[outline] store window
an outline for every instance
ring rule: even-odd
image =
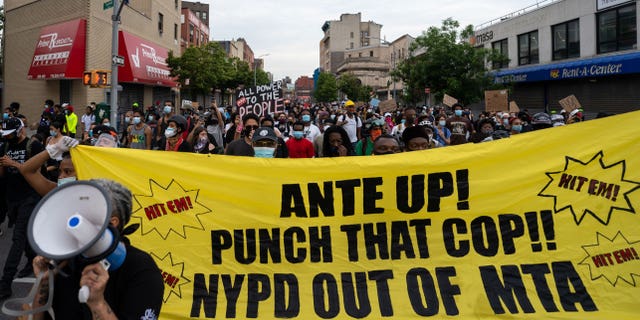
[[[493,42],[492,45],[492,49],[498,53],[506,57],[508,57],[508,39],[504,39],[502,40]],[[494,61],[491,68],[496,69],[507,68],[508,66],[508,59],[506,60]]]
[[[597,53],[603,53],[612,52],[637,48],[636,2],[631,5],[621,7],[597,14],[597,37],[598,44]]]
[[[539,55],[538,34],[538,30],[527,33],[519,35],[518,38],[518,57],[519,65],[535,64],[539,63]]]
[[[579,20],[577,19],[567,22],[552,26],[552,44],[553,60],[561,60],[571,58],[576,58],[580,56]]]

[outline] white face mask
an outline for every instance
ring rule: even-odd
[[[67,178],[58,179],[57,184],[59,186],[60,186],[69,182],[72,182],[77,180],[77,178],[75,177],[65,177]]]
[[[176,132],[176,129],[174,128],[167,128],[164,133],[166,138],[170,138],[174,136]]]

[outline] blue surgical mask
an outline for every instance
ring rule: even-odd
[[[141,118],[139,117],[133,117],[133,123],[135,124],[139,124],[141,122]]]
[[[131,119],[130,117],[125,117],[124,121],[126,122],[124,123],[128,123],[132,120]]]
[[[439,123],[439,125],[443,127],[446,126],[446,120],[440,120]]]
[[[260,158],[273,158],[274,156],[275,148],[271,147],[254,147],[254,149],[255,157]]]
[[[9,114],[7,113],[3,113],[3,119],[5,119],[5,120],[9,118]]]
[[[150,115],[149,117],[148,115],[148,121],[153,121],[154,117]]]
[[[404,124],[406,123],[406,119],[401,119],[401,123]]]
[[[50,136],[55,137],[57,134],[58,133],[54,130],[50,130]]]
[[[302,115],[302,120],[303,122],[307,122],[311,121],[311,116],[306,114],[304,115]]]
[[[172,109],[172,107],[170,106],[165,106],[163,110],[164,113],[167,114],[171,113]]]
[[[75,177],[67,177],[65,178],[59,179],[58,178],[57,185],[60,186],[67,183],[72,182],[77,180],[77,178]]]
[[[167,128],[164,133],[166,138],[170,138],[174,136],[176,133],[176,129],[174,128]]]
[[[516,132],[521,132],[522,128],[522,125],[513,125],[512,127],[511,125],[511,129]]]
[[[461,116],[463,113],[463,111],[458,109],[459,110],[455,110],[454,112],[456,116]]]
[[[297,139],[302,139],[304,136],[304,132],[302,131],[293,131],[293,133],[292,133],[294,138]]]
[[[330,117],[333,121],[334,120],[336,116],[335,114],[331,114]]]

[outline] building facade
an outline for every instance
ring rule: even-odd
[[[210,19],[209,4],[199,2],[181,1],[183,9],[188,9],[195,14],[196,17],[209,29],[210,23],[209,25]]]
[[[198,11],[198,14],[184,5],[188,2],[183,2],[181,18],[181,39],[180,43],[182,52],[187,48],[191,46],[199,47],[205,45],[209,42],[209,31],[208,22],[201,20],[200,16],[208,17],[208,5],[206,5],[207,11]]]
[[[319,45],[320,63],[320,67],[324,70],[335,74],[338,70],[338,67],[346,57],[344,52],[371,46],[376,46],[380,45],[380,33],[382,26],[372,21],[364,22],[361,21],[361,13],[355,14],[342,14],[339,20],[326,21],[322,27],[324,35]]]
[[[497,63],[491,66],[495,82],[512,88],[510,100],[516,101],[520,108],[560,110],[559,100],[570,95],[575,95],[587,114],[594,114],[598,112],[619,113],[638,109],[640,104],[640,52],[637,45],[639,41],[637,12],[640,8],[640,3],[632,0],[558,0],[554,1],[542,1],[540,5],[499,18],[478,28],[471,42],[478,46],[499,51],[509,58],[509,63]]]
[[[295,97],[298,102],[310,102],[314,87],[314,82],[313,78],[306,76],[300,76],[295,82]]]
[[[45,99],[51,99],[58,103],[66,102],[77,107],[79,114],[89,102],[109,102],[110,88],[91,88],[82,84],[83,71],[100,69],[111,70],[112,59],[111,48],[113,10],[103,1],[81,0],[22,0],[5,2],[5,54],[4,58],[5,92],[4,102],[19,101],[22,106],[21,111],[31,122],[39,118]],[[120,110],[130,109],[133,103],[149,106],[167,99],[176,101],[179,94],[176,82],[171,78],[165,60],[169,51],[180,52],[178,28],[180,21],[180,0],[138,0],[131,2],[122,9],[121,18],[118,55],[124,58],[124,64],[118,70],[121,89],[118,95]]]

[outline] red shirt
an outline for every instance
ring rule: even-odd
[[[288,139],[286,143],[289,155],[289,158],[313,158],[315,154],[313,144],[308,140],[304,138],[300,139],[296,139],[292,137],[292,138]]]

